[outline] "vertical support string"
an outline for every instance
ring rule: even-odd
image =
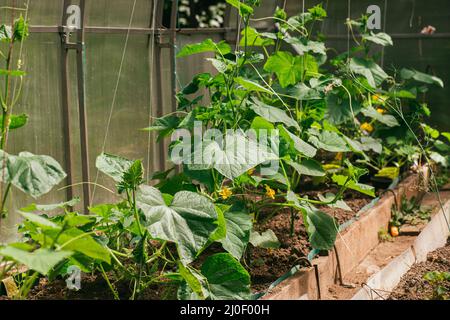
[[[150,26],[152,30],[149,42],[149,45],[151,45],[150,53],[150,57],[149,66],[150,64],[149,83],[150,88],[149,91],[149,108],[148,112],[149,126],[151,126],[153,114],[153,84],[154,86],[153,79],[154,64],[155,44],[155,38],[156,18],[157,4],[158,0],[153,0],[152,18]],[[152,136],[152,132],[148,130],[147,145],[147,162],[146,164],[147,180],[150,180],[150,166],[151,152]]]
[[[347,60],[349,64],[350,61],[350,29],[351,28],[347,27],[347,51],[348,55]],[[347,7],[347,16],[348,22],[351,18],[351,0],[348,0]]]
[[[387,13],[387,5],[388,0],[385,0],[384,3],[383,23],[383,32],[386,32]],[[385,46],[382,47],[381,60],[381,67],[384,68],[384,64],[385,50]]]
[[[136,5],[137,0],[134,0],[128,25],[126,37],[120,63],[119,68],[118,74],[115,86],[111,105],[106,127],[105,134],[103,142],[101,151],[104,152],[105,150],[111,122],[114,109],[116,103],[116,99],[119,86],[125,58],[127,50],[129,39],[131,27],[133,22]],[[94,201],[96,190],[96,188],[99,176],[99,171],[97,170],[94,186],[91,199]]]

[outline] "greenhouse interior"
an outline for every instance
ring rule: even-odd
[[[445,0],[63,0],[0,0],[0,276],[0,304],[16,300],[253,300],[253,304],[233,309],[238,314],[264,315],[264,306],[279,300],[450,300],[450,115],[447,97],[450,85],[450,2]],[[198,315],[203,309],[177,309],[178,314]]]

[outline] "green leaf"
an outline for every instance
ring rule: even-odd
[[[354,180],[350,180],[347,182],[348,176],[338,175],[334,174],[332,178],[333,182],[337,183],[340,186],[344,186],[345,184],[347,188],[351,189],[370,196],[375,197],[375,188],[372,186],[367,185],[356,182]]]
[[[250,239],[249,241],[254,247],[267,248],[278,248],[280,247],[280,243],[277,237],[274,232],[270,229],[269,229],[265,231],[261,233],[260,233],[256,231],[252,231],[250,235]]]
[[[363,38],[365,40],[370,41],[376,44],[378,44],[384,46],[392,46],[393,44],[392,38],[387,34],[383,32],[375,33],[371,31],[369,35],[364,35]]]
[[[224,61],[217,59],[211,58],[207,58],[206,60],[211,62],[212,64],[219,73],[224,73],[228,70],[228,66]]]
[[[76,213],[71,213],[73,212],[66,214],[64,217],[64,222],[62,223],[65,223],[67,227],[81,227],[95,222],[96,218],[92,216],[87,215],[83,215]]]
[[[367,80],[370,85],[375,88],[383,82],[389,77],[380,66],[373,61],[355,57],[350,60],[349,68],[351,72],[364,76]]]
[[[307,55],[294,57],[290,52],[280,51],[269,57],[263,69],[269,72],[274,72],[277,76],[281,86],[284,88],[290,85],[294,85],[302,80],[303,76],[315,76],[318,72],[318,66],[313,56]]]
[[[184,46],[177,55],[178,58],[183,57],[189,56],[195,54],[203,53],[208,52],[214,52],[222,54],[220,55],[225,55],[231,52],[231,48],[224,40],[216,44],[213,40],[209,39],[205,39],[203,42]]]
[[[287,88],[287,95],[298,100],[317,100],[322,99],[320,92],[315,89],[309,87],[305,84],[303,83],[299,83],[294,86]]]
[[[368,151],[371,150],[379,154],[383,153],[382,152],[383,147],[380,141],[371,137],[362,137],[361,140],[361,146],[364,151]]]
[[[188,266],[184,266],[182,263],[178,263],[178,270],[180,274],[185,281],[185,285],[182,285],[178,293],[180,300],[204,300],[209,297],[209,292],[207,289],[207,281],[205,277],[201,274],[192,268]]]
[[[174,130],[178,128],[180,124],[180,120],[181,119],[176,116],[172,115],[169,115],[156,119],[154,123],[149,127],[142,130],[147,131],[155,131],[159,132],[157,140],[158,142],[162,139],[170,135]]]
[[[0,149],[0,171],[5,174],[0,175],[0,181],[6,183],[10,183],[25,193],[35,198],[39,197],[47,193],[64,179],[66,175],[59,163],[51,157],[43,155],[35,155],[28,152],[21,152],[18,156],[10,155]]]
[[[344,139],[340,137],[338,133],[331,131],[326,130],[318,131],[314,129],[310,129],[310,136],[308,141],[316,147],[330,152],[346,152],[350,151]]]
[[[287,37],[283,39],[285,40],[284,41],[290,44],[296,51],[299,55],[303,55],[310,52],[322,55],[326,55],[326,48],[324,43],[322,42],[314,41],[310,40],[306,41],[302,39],[291,37]]]
[[[252,220],[249,214],[245,212],[241,211],[227,211],[224,215],[226,222],[226,237],[220,241],[222,244],[223,248],[237,259],[241,259],[250,238],[250,232],[253,226]]]
[[[48,230],[60,230],[61,228],[60,226],[44,217],[33,213],[27,212],[18,212],[27,220],[37,226],[38,226],[43,229]]]
[[[309,237],[310,242],[312,247],[319,250],[329,250],[333,248],[336,238],[338,231],[338,227],[334,219],[330,216],[322,211],[309,209],[302,210],[305,223]]]
[[[450,154],[450,146],[447,144],[439,140],[436,140],[434,143],[434,145],[438,151],[444,154]]]
[[[249,15],[253,13],[253,8],[250,6],[244,3],[239,0],[226,0],[226,2],[237,9],[238,9],[240,16],[245,16]]]
[[[313,19],[320,20],[321,20],[327,17],[327,13],[325,9],[322,6],[322,4],[317,4],[319,5],[313,6],[314,7],[308,9],[308,13],[310,13]]]
[[[443,88],[444,87],[444,83],[443,82],[440,78],[424,73],[417,71],[417,70],[405,68],[401,70],[400,75],[402,79],[407,80],[413,79],[413,80],[424,83],[429,84],[434,84],[439,86]]]
[[[239,130],[232,133],[228,133],[223,139],[225,143],[222,145],[216,141],[204,141],[201,150],[195,150],[192,159],[184,159],[184,163],[190,163],[187,167],[191,170],[198,170],[215,169],[224,176],[232,180],[238,177],[250,169],[266,161],[279,159],[275,153],[273,153],[268,144],[262,145],[266,142],[259,141]],[[196,163],[195,159],[202,159]]]
[[[52,211],[58,209],[63,209],[68,207],[72,207],[79,203],[80,202],[80,198],[75,198],[71,200],[66,202],[62,202],[55,204],[42,205],[36,204],[32,204],[28,206],[21,209],[22,212],[45,211],[43,212]]]
[[[19,70],[10,70],[0,69],[0,76],[14,76],[18,77],[26,75],[27,74],[23,71]]]
[[[69,251],[54,251],[43,248],[38,249],[34,252],[30,252],[12,247],[8,246],[0,249],[0,255],[7,257],[17,262],[25,265],[29,268],[38,272],[43,275],[47,275],[56,265],[65,259],[71,256],[73,253]]]
[[[268,121],[272,123],[282,123],[289,127],[293,127],[300,131],[300,127],[299,124],[284,111],[276,107],[269,106],[258,100],[255,97],[252,104],[251,102],[250,107],[254,112]]]
[[[318,150],[306,142],[290,132],[285,128],[279,124],[278,128],[280,131],[280,135],[284,138],[300,153],[306,156],[311,158],[315,157],[317,151]]]
[[[439,153],[435,152],[431,152],[430,154],[430,158],[436,163],[442,165],[443,167],[447,167],[448,166],[448,162],[447,158],[443,156]]]
[[[450,132],[441,132],[441,135],[444,137],[450,142]]]
[[[133,165],[133,161],[118,156],[105,153],[103,153],[97,157],[96,164],[97,169],[103,173],[107,175],[113,179],[117,182],[121,182],[124,174]]]
[[[406,90],[401,90],[397,91],[393,90],[395,91],[387,92],[388,96],[396,98],[412,99],[416,99],[417,97],[416,95],[411,92]]]
[[[378,121],[390,127],[394,127],[400,125],[396,118],[392,115],[382,114],[378,112],[372,107],[366,107],[360,110],[367,117],[369,117]]]
[[[201,270],[202,275],[206,277],[210,291],[210,298],[214,300],[241,300],[250,298],[250,276],[240,263],[229,254],[227,253],[219,253],[208,257],[202,265]]]
[[[58,238],[58,244],[66,250],[68,250],[80,253],[91,258],[99,260],[110,264],[110,256],[109,252],[106,248],[96,241],[88,234],[79,229],[73,227],[67,230],[60,234]]]
[[[343,209],[341,210],[349,211],[353,212],[353,211],[347,204],[344,200],[340,199],[341,200],[337,200],[335,203],[327,204],[327,205],[332,208]],[[330,202],[334,200],[335,198],[335,194],[331,193],[327,193],[324,195],[323,195],[319,193],[318,196],[319,200],[323,202]]]
[[[353,99],[351,101],[351,105],[349,99],[343,99],[335,94],[331,94],[326,97],[327,108],[325,118],[335,125],[340,125],[348,121],[353,120],[356,115],[358,115],[362,107],[360,103]]]
[[[374,176],[379,177],[385,177],[389,178],[393,180],[397,178],[399,176],[400,172],[400,168],[396,167],[385,167],[378,171],[378,173]]]
[[[255,29],[249,26],[246,29],[242,30],[241,34],[242,36],[240,42],[240,46],[244,48],[247,43],[247,46],[252,46],[256,47],[265,46],[269,46],[274,44],[273,40],[269,38],[265,38],[263,34],[260,33]]]
[[[117,187],[119,194],[123,193],[127,190],[136,190],[137,186],[143,184],[143,180],[144,172],[143,165],[141,160],[135,160],[132,164],[124,173],[120,182]]]
[[[277,77],[282,88],[292,85],[296,84],[302,80],[303,73],[304,69],[302,64],[303,60],[296,56],[293,56],[290,52],[284,51],[278,51],[278,52],[270,56],[267,60],[264,66],[264,71],[275,73]]]
[[[217,228],[216,222],[218,217],[214,206],[209,199],[196,193],[185,191],[178,192],[174,197],[170,205],[166,204],[159,190],[149,186],[141,186],[138,191],[137,198],[137,205],[142,210],[146,217],[146,227],[152,237],[176,243],[182,262],[186,264],[192,262],[197,255],[208,241],[211,235]]]
[[[29,36],[28,23],[23,17],[22,15],[17,19],[15,20],[14,25],[14,30],[13,41],[22,41],[26,39]]]
[[[273,124],[262,117],[258,116],[256,116],[253,120],[251,125],[251,129],[253,129],[257,131],[258,133],[258,130],[267,130],[268,132],[274,129],[275,128]]]
[[[303,175],[320,177],[326,175],[325,171],[320,163],[312,159],[304,159],[299,163],[290,160],[286,162],[300,174]]]
[[[183,173],[188,177],[193,180],[193,181],[198,182],[206,186],[209,190],[213,191],[214,187],[214,179],[211,170],[191,170],[190,171],[189,166],[185,165],[183,167]]]
[[[433,139],[437,139],[440,135],[440,133],[439,131],[424,123],[421,124],[421,125],[424,131],[424,133]]]
[[[0,41],[5,42],[10,42],[12,35],[12,30],[11,26],[4,25],[0,25]]]
[[[17,115],[11,114],[9,120],[10,118],[9,129],[12,130],[17,129],[22,127],[25,126],[28,120],[28,116],[27,114],[23,114]],[[0,115],[0,123],[3,123],[3,115]]]
[[[216,241],[219,242],[225,238],[227,234],[227,223],[225,219],[224,212],[228,211],[229,210],[229,206],[221,204],[216,204],[215,207],[217,214],[218,217],[216,222],[217,226],[217,229],[210,235],[209,240],[211,243]],[[167,205],[167,200],[166,203]]]
[[[266,93],[272,95],[272,91],[262,86],[256,82],[240,77],[236,77],[238,78],[235,78],[236,83],[240,84],[243,87],[249,91],[256,92],[261,92]]]

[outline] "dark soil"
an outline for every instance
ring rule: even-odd
[[[260,218],[267,221],[258,223],[255,227],[260,232],[270,229],[276,234],[280,242],[280,248],[273,249],[254,248],[250,246],[245,259],[246,265],[252,278],[252,291],[257,292],[265,290],[275,281],[296,265],[306,265],[304,259],[311,250],[307,234],[300,215],[295,216],[294,235],[290,237],[290,227],[291,213],[289,209],[282,209],[274,215],[273,211],[262,213]],[[101,300],[111,300],[115,298],[101,275],[89,275],[83,274],[80,291],[74,291],[68,290],[65,281],[58,279],[50,283],[45,278],[41,279],[38,285],[32,289],[29,296],[29,300],[86,300],[90,299]],[[337,222],[341,224],[352,219],[358,211],[370,202],[373,198],[351,191],[347,191],[343,198],[353,211],[347,211],[326,206],[320,206],[317,208],[336,218]],[[138,298],[145,300],[176,299],[176,287],[165,285],[149,287]],[[120,283],[115,285],[121,299],[128,299],[131,295],[132,289],[128,283]],[[221,251],[221,247],[212,245],[198,260],[199,265],[203,257],[212,253]],[[317,199],[317,190],[307,190],[306,195],[312,199]],[[337,193],[336,189],[320,189],[321,194],[329,192]],[[0,300],[5,297],[0,296]]]
[[[276,249],[250,248],[250,259],[246,259],[249,264],[249,269],[252,279],[252,289],[257,292],[265,290],[275,281],[286,273],[293,267],[300,264],[306,266],[306,262],[301,258],[305,258],[311,250],[308,239],[307,233],[301,217],[297,215],[295,221],[295,231],[292,237],[290,235],[290,220],[291,214],[289,209],[284,209],[271,218],[267,221],[254,227],[261,232],[270,229],[276,234],[280,243],[280,248]],[[355,217],[357,212],[373,200],[373,198],[349,191],[345,194],[344,199],[349,206],[353,209],[353,212],[324,206],[317,207],[321,210],[336,218],[339,224],[346,222]],[[317,192],[309,190],[308,195],[312,198],[316,196]],[[336,190],[321,190],[322,193],[331,192],[336,193]]]
[[[64,280],[60,279],[55,280],[50,283],[46,278],[41,278],[38,285],[35,286],[30,292],[28,298],[30,300],[114,300],[114,296],[102,276],[83,274],[81,281],[81,288],[79,291],[69,290]],[[151,300],[172,299],[176,299],[176,288],[165,285],[153,286],[146,289],[139,297],[140,300]],[[132,289],[128,284],[120,283],[115,286],[121,299],[129,299],[132,294]]]
[[[414,264],[407,274],[403,276],[400,282],[390,295],[389,300],[426,300],[433,299],[433,286],[427,281],[423,279],[424,275],[429,272],[435,271],[442,272],[450,272],[450,237],[446,246],[428,254],[426,262],[423,262]],[[450,293],[450,280],[440,284],[448,290],[446,291]]]

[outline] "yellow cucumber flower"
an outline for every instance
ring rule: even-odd
[[[373,126],[369,123],[366,122],[364,123],[360,126],[361,130],[365,131],[369,133],[370,133],[374,130]]]
[[[265,184],[266,194],[267,196],[272,199],[275,199],[275,194],[276,194],[275,190],[273,190],[270,186],[266,185]]]
[[[219,194],[222,198],[224,200],[228,199],[233,193],[232,193],[231,189],[227,188],[229,187],[224,187],[219,193]]]

